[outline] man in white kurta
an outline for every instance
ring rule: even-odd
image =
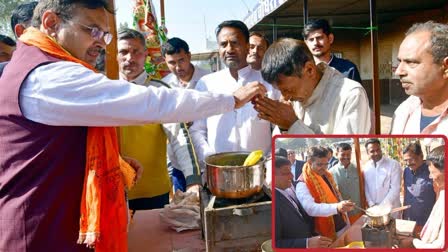
[[[241,108],[236,110],[195,121],[190,129],[194,145],[198,153],[198,158],[202,159],[211,154],[220,152],[233,151],[251,151],[259,149],[264,151],[265,154],[270,153],[271,143],[271,125],[269,121],[258,118],[257,113],[253,108],[253,104],[247,104]],[[220,71],[203,77],[197,83],[196,90],[203,91],[209,91],[219,93],[231,93],[236,89],[253,81],[259,81],[267,88],[269,97],[280,96],[273,89],[271,85],[263,81],[259,72],[247,66],[238,71],[238,82],[231,76],[228,68],[224,69]]]
[[[322,77],[313,92],[310,98],[304,103],[297,101],[292,102],[298,119],[288,130],[286,133],[291,134],[368,134],[370,129],[370,113],[367,96],[365,90],[359,83],[345,77],[338,71],[324,63],[320,63],[318,67],[323,73]]]
[[[364,174],[365,188],[366,200],[370,208],[371,207],[377,205],[385,206],[393,208],[401,206],[400,195],[402,171],[400,164],[396,161],[383,155],[381,149],[380,143],[378,139],[368,139],[365,145],[370,159],[365,166],[363,174]],[[398,213],[395,213],[394,217],[398,216]]]
[[[203,160],[210,154],[219,152],[238,151],[247,151],[262,150],[265,154],[270,153],[271,143],[271,125],[269,121],[258,118],[257,113],[253,108],[253,104],[247,104],[239,109],[210,117],[200,120],[194,121],[190,129],[194,145],[198,155],[198,160]],[[267,95],[272,98],[279,97],[279,93],[273,90],[272,86],[262,80],[260,72],[252,69],[247,63],[246,58],[248,51],[249,34],[246,25],[240,21],[224,21],[217,27],[217,36],[220,57],[228,67],[220,71],[205,76],[198,81],[196,90],[228,94],[241,87],[246,85],[251,82],[257,81],[264,85],[267,90]]]
[[[322,62],[316,65],[310,51],[303,41],[292,39],[282,39],[273,43],[267,51],[263,62],[262,73],[264,79],[272,84],[280,90],[285,101],[275,101],[264,98],[256,99],[256,108],[260,113],[260,117],[278,125],[282,132],[289,134],[368,134],[370,130],[370,113],[367,95],[364,89],[359,83],[349,79],[333,68]]]
[[[448,52],[445,45],[448,44],[448,25],[431,21],[428,22],[415,24],[407,31],[406,36],[399,48],[398,57],[399,64],[395,72],[400,78],[404,90],[410,97],[400,104],[394,114],[391,130],[391,134],[443,134],[448,136]],[[445,48],[436,50],[433,48]]]

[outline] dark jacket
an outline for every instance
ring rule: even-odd
[[[355,64],[348,60],[339,58],[333,55],[333,58],[329,65],[334,68],[340,72],[345,76],[348,78],[358,82],[358,83],[362,83],[360,75],[358,70]]]
[[[23,116],[19,103],[19,97],[20,87],[31,71],[44,64],[50,64],[59,60],[44,53],[37,48],[19,42],[11,60],[6,66],[0,79],[0,146],[0,251],[29,252],[59,251],[70,252],[89,251],[85,246],[76,244],[79,230],[80,206],[85,170],[87,127],[54,126],[46,125],[29,120]]]
[[[294,197],[300,211],[298,211],[284,195],[277,190],[275,190],[275,246],[279,248],[306,248],[306,239],[312,237],[313,235],[314,226],[312,217],[308,216],[292,190],[289,191],[290,195]]]

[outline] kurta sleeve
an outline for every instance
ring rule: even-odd
[[[186,179],[186,185],[198,184],[202,184],[201,178],[201,174],[195,151],[193,145],[190,135],[190,133],[185,123],[171,123],[169,124],[163,124],[163,128],[169,140],[169,145],[170,151],[168,152],[170,155],[170,159],[174,167],[182,171]]]
[[[20,91],[20,107],[24,116],[30,120],[48,125],[65,126],[116,126],[189,121],[227,112],[233,110],[235,103],[233,95],[219,94],[189,90],[148,87],[137,85],[121,80],[110,80],[102,74],[95,73],[79,64],[70,62],[57,62],[41,66],[33,70],[24,82]]]
[[[326,217],[331,216],[337,214],[337,203],[328,204],[326,203],[316,203],[315,201],[304,182],[299,182],[296,186],[296,195],[298,199],[309,216]]]

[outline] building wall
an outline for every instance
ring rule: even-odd
[[[447,23],[448,21],[448,4],[444,8],[419,12],[412,15],[403,16],[389,23],[380,26],[378,34],[378,69],[380,82],[381,98],[381,104],[393,104],[397,105],[407,98],[407,96],[401,87],[398,77],[394,75],[393,71],[398,65],[397,54],[402,40],[404,39],[407,29],[417,22],[424,22],[430,20]],[[343,53],[343,58],[349,59],[357,65],[366,90],[370,100],[372,100],[372,72],[370,32],[358,39],[346,32],[341,32],[335,39],[333,47],[333,51]]]

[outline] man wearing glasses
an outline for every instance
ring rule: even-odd
[[[296,187],[296,196],[309,216],[314,216],[314,221],[315,231],[320,235],[333,239],[333,241],[344,232],[349,225],[348,217],[346,213],[354,208],[354,203],[348,200],[343,200],[334,180],[331,174],[328,170],[328,150],[324,147],[319,146],[309,148],[307,161],[303,168],[302,174]]]
[[[114,9],[104,0],[81,0],[75,1],[41,0],[36,7],[32,22],[35,28],[29,27],[20,38],[17,49],[4,71],[0,83],[0,185],[0,251],[85,251],[85,245],[76,245],[82,221],[86,216],[80,213],[94,204],[98,212],[84,211],[96,221],[92,223],[95,228],[80,239],[90,247],[108,243],[112,246],[116,243],[122,246],[101,251],[124,251],[126,247],[126,208],[124,204],[124,191],[121,171],[122,163],[119,159],[117,140],[111,126],[146,124],[153,122],[189,121],[229,111],[241,107],[255,95],[264,95],[266,90],[263,86],[252,83],[235,91],[232,95],[215,94],[190,90],[172,90],[134,85],[123,80],[111,80],[96,72],[93,67],[100,52],[111,40],[106,18]],[[92,185],[93,191],[86,191],[83,185],[91,183],[85,177],[96,181],[100,178],[104,183]],[[119,204],[119,208],[107,208],[101,212],[97,199],[102,203]],[[103,233],[118,234],[123,240],[114,240]],[[95,173],[96,166],[104,167],[109,173]],[[102,238],[98,244],[94,243],[99,234]],[[107,185],[106,193],[100,189]],[[103,229],[104,225],[109,225],[109,230]],[[81,198],[90,199],[81,203]],[[105,196],[100,198],[94,192]]]

